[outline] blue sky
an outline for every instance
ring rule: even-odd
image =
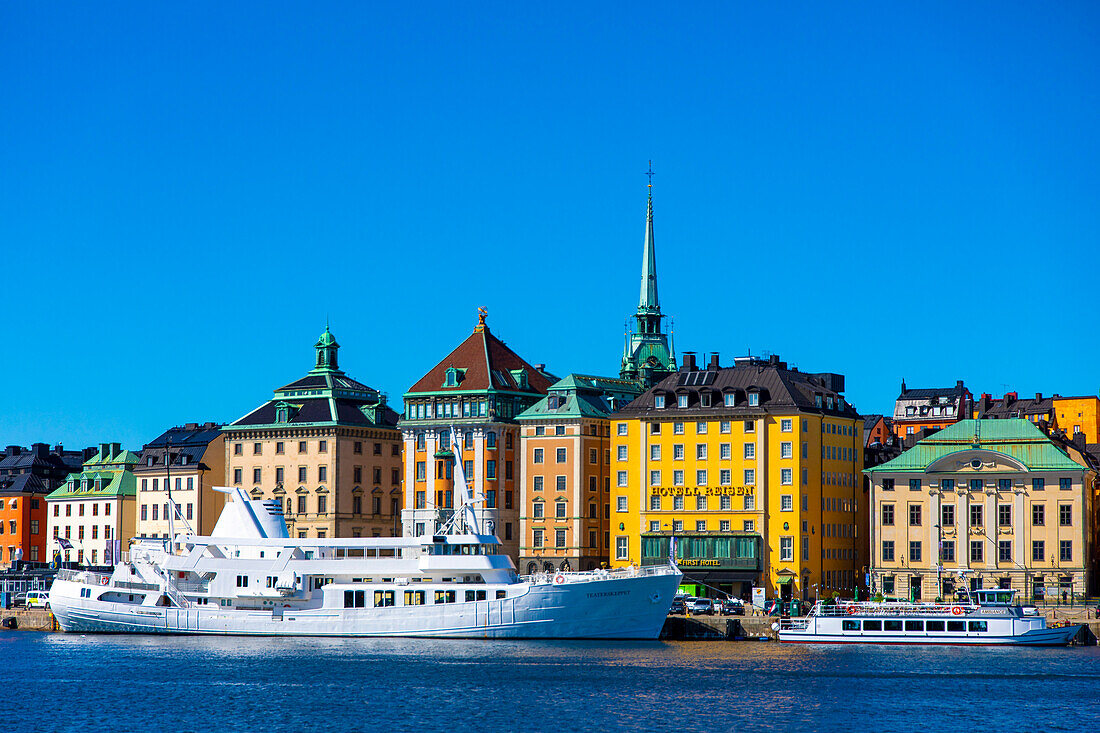
[[[491,328],[520,354],[557,372],[617,373],[624,319],[636,306],[644,222],[646,161],[652,158],[661,306],[674,318],[677,351],[774,352],[803,369],[845,373],[849,398],[865,413],[889,410],[903,376],[911,386],[949,385],[962,378],[974,392],[1098,392],[1095,284],[1100,188],[1100,17],[1091,3],[760,4],[526,3],[197,3],[23,3],[0,8],[0,229],[5,273],[0,315],[6,348],[0,363],[0,444],[62,441],[71,448],[110,439],[135,448],[174,423],[236,419],[311,367],[313,343],[329,317],[348,373],[387,392],[393,401],[472,330],[478,305],[488,307]]]

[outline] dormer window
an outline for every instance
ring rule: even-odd
[[[666,405],[665,404],[665,395],[655,395],[654,399],[655,401],[655,407],[658,409],[664,409]]]
[[[916,408],[913,406],[909,406],[907,407],[906,408],[906,413],[905,411],[906,416],[912,416],[916,414]]]
[[[181,466],[182,465],[188,465],[189,461],[189,455],[185,453],[186,454],[181,454],[180,459]]]
[[[724,395],[724,405],[727,407],[735,407],[735,394],[731,392]]]
[[[289,409],[285,406],[279,406],[276,411],[276,423],[287,423],[289,420]]]
[[[688,394],[681,394],[677,396],[677,406],[680,408],[684,408],[688,407]]]
[[[444,387],[458,387],[463,377],[463,370],[453,367],[449,367],[445,372]]]
[[[711,393],[705,392],[700,395],[700,403],[702,407],[711,407]]]
[[[749,406],[759,406],[759,393],[755,392],[750,392],[748,396]]]
[[[827,399],[827,408],[831,410],[833,409],[834,403],[832,396],[828,396]]]

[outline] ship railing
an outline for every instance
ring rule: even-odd
[[[600,569],[588,571],[554,571],[550,572],[546,571],[528,575],[521,576],[521,580],[535,585],[582,583],[606,580],[620,580],[630,578],[666,575],[678,572],[667,565],[646,566],[611,569]]]
[[[205,593],[209,592],[209,582],[205,581],[179,580],[174,585],[181,593]]]
[[[111,574],[86,570],[66,569],[59,569],[57,575],[57,579],[80,583],[88,585],[106,586],[110,582]]]
[[[941,604],[900,603],[888,602],[881,603],[869,602],[847,602],[840,601],[835,604],[816,603],[811,615],[822,617],[836,617],[858,615],[893,616],[926,615],[957,615],[974,610],[975,606],[963,603],[951,604]]]
[[[808,628],[809,622],[807,618],[785,618],[780,620],[780,630],[804,630]]]

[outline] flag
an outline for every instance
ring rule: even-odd
[[[677,567],[676,558],[676,537],[673,535],[670,539],[669,562],[673,567]]]
[[[73,548],[72,544],[67,538],[58,537],[56,539],[60,547],[67,550]]]

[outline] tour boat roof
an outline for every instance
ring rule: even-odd
[[[267,538],[245,537],[222,537],[191,535],[182,535],[178,537],[177,542],[198,545],[232,545],[262,547],[347,548],[370,548],[411,547],[436,544],[459,545],[500,545],[500,540],[494,535],[461,534],[463,535],[442,535],[418,537],[325,538],[295,538],[283,537]]]

